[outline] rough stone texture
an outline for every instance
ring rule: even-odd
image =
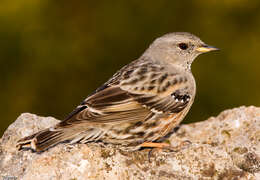
[[[58,179],[78,180],[93,179],[197,179],[260,179],[260,108],[252,107],[242,107],[224,111],[217,118],[212,117],[205,121],[181,126],[169,139],[172,146],[176,146],[187,140],[192,141],[191,145],[182,149],[177,152],[154,151],[149,160],[148,155],[149,149],[145,149],[137,152],[128,152],[120,151],[118,147],[109,145],[104,147],[94,143],[88,144],[78,144],[74,145],[60,144],[52,148],[45,152],[39,154],[28,151],[17,151],[15,145],[17,140],[39,130],[50,126],[58,122],[58,121],[50,117],[39,117],[35,115],[27,113],[22,114],[5,132],[0,142],[0,178],[7,179],[41,180]]]

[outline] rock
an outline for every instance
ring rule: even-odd
[[[22,114],[5,132],[0,142],[0,177],[4,179],[42,180],[51,179],[81,180],[90,179],[198,179],[260,179],[260,108],[250,107],[242,107],[224,111],[219,116],[210,118],[205,121],[181,126],[168,140],[173,146],[177,146],[188,140],[193,143],[188,146],[185,146],[177,152],[162,151],[153,151],[149,159],[148,153],[151,151],[147,149],[134,152],[125,152],[120,150],[120,147],[110,145],[102,146],[98,143],[80,144],[71,145],[65,144],[60,144],[42,153],[33,153],[30,151],[17,151],[15,146],[18,139],[55,124],[59,121],[50,117],[41,117],[27,113]]]

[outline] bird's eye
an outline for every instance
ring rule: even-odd
[[[188,44],[184,43],[180,43],[179,45],[178,43],[178,47],[182,50],[186,50],[188,48]]]

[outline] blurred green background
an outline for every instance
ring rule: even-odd
[[[199,36],[205,42],[222,50],[199,56],[193,64],[192,70],[197,82],[197,94],[195,102],[184,123],[204,120],[210,116],[214,116],[223,110],[243,105],[251,105],[260,106],[260,58],[260,0],[217,0],[175,1],[171,0],[151,1],[98,1],[98,2],[83,0],[70,1],[42,0],[1,0],[0,5],[0,64],[1,68],[0,105],[1,121],[0,135],[22,112],[29,112],[44,116],[53,116],[59,119],[63,119],[90,93],[102,84],[122,66],[139,57],[151,42],[157,37],[169,32],[180,31],[187,31]]]

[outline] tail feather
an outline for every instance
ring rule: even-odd
[[[47,131],[45,132],[40,134],[36,136],[36,141],[35,148],[36,146],[36,151],[43,151],[51,147],[68,139],[70,138],[62,131]]]
[[[38,132],[34,134],[21,139],[17,142],[17,146],[19,150],[24,149],[31,149],[37,152],[45,151],[46,150],[62,142],[69,141],[73,143],[81,141],[83,138],[86,142],[93,141],[99,139],[101,134],[103,134],[100,130],[94,129],[96,130],[91,129],[79,132],[72,131],[67,129],[57,129],[49,128]],[[98,133],[98,136],[93,136],[94,134],[97,135]],[[96,137],[94,138],[91,137]]]
[[[43,151],[49,148],[50,147],[55,145],[65,140],[66,139],[63,132],[61,131],[51,131],[48,129],[44,129],[46,130],[40,131],[34,134],[21,139],[17,142],[17,146],[19,150],[22,149],[28,149],[28,148],[38,152]]]

